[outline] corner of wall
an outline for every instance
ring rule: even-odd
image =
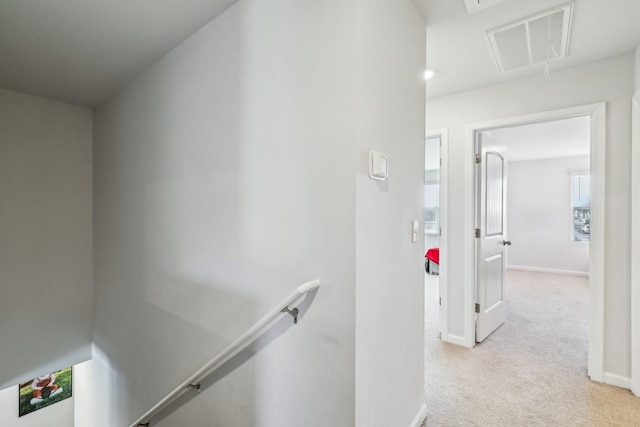
[[[635,51],[635,66],[634,71],[635,79],[635,83],[634,87],[635,93],[639,93],[640,91],[640,46],[639,44]]]

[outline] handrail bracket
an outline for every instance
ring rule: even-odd
[[[289,309],[288,305],[281,310],[282,313],[286,313],[285,312],[289,314],[293,317],[294,321],[294,324],[297,324],[299,311],[298,308]]]
[[[189,389],[196,389],[200,394],[201,388],[201,383],[196,383],[198,384],[190,384],[186,387]]]

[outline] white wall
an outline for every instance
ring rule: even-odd
[[[117,416],[116,412],[127,405],[128,395],[120,390],[126,387],[126,383],[116,370],[112,369],[112,362],[99,347],[94,344],[92,348],[92,360],[74,366],[74,397],[79,404],[74,404],[74,426],[81,427],[86,425],[97,426],[105,426],[109,423],[113,423]],[[96,395],[101,397],[96,399]]]
[[[424,400],[424,349],[424,245],[423,241],[424,159],[424,80],[422,76],[425,65],[425,26],[413,3],[408,1],[360,0],[358,12],[358,147],[356,187],[357,270],[356,327],[356,425],[365,427],[408,426],[419,411]],[[368,178],[368,150],[379,151],[389,156],[389,178],[382,182]],[[420,230],[416,244],[411,242],[411,220],[419,220]]]
[[[636,92],[633,98],[632,105],[632,151],[631,155],[632,169],[632,182],[631,187],[632,195],[631,218],[637,218],[640,214],[640,102],[640,60],[640,45],[636,51]],[[632,262],[631,278],[632,282],[631,302],[632,308],[631,324],[632,342],[632,374],[631,389],[635,395],[640,396],[640,267],[638,263]],[[632,221],[631,230],[631,260],[639,259],[640,249],[640,230],[638,221]]]
[[[528,268],[560,272],[589,274],[589,244],[571,244],[573,228],[571,205],[571,172],[589,171],[589,156],[562,158],[519,161],[510,161],[508,166],[507,207],[507,226],[508,238],[513,244],[508,247],[508,267]]]
[[[640,45],[639,45],[635,52],[635,90],[636,92],[640,91]]]
[[[271,333],[207,381],[201,395],[173,407],[153,425],[316,426],[410,425],[423,401],[422,242],[410,243],[410,220],[422,218],[424,88],[421,76],[424,63],[424,23],[411,3],[290,0],[258,1],[242,0],[156,64],[95,113],[95,351],[100,356],[82,369],[110,396],[93,409],[105,417],[95,421],[90,411],[76,411],[76,423],[108,426],[129,424],[248,327],[298,284],[317,276],[323,284],[297,327],[286,316]],[[391,155],[392,178],[380,189],[366,177],[366,153],[375,146]],[[402,310],[402,316],[379,315],[389,304]],[[360,263],[356,281],[356,252]],[[356,316],[364,325],[356,330]]]
[[[87,368],[89,376],[104,379],[98,385],[109,397],[96,410],[106,418],[81,420],[92,415],[79,411],[77,425],[107,426],[128,425],[266,313],[299,284],[318,277],[323,284],[298,325],[287,315],[261,342],[240,356],[243,364],[232,362],[222,375],[211,378],[202,393],[152,425],[265,426],[354,426],[355,388],[355,115],[355,30],[356,5],[355,1],[248,0],[239,2],[145,72],[95,113],[95,163],[94,208],[95,258],[95,346],[100,359]]]
[[[427,114],[431,128],[449,128],[449,218],[449,238],[448,327],[450,333],[462,335],[464,330],[463,266],[467,264],[461,253],[466,236],[462,234],[465,176],[459,172],[467,160],[464,156],[465,124],[599,102],[607,101],[607,136],[605,260],[605,372],[625,377],[630,376],[630,307],[630,260],[629,255],[630,207],[631,99],[634,83],[634,55],[627,55],[575,68],[553,72],[549,76],[511,82],[427,101]]]
[[[13,385],[42,374],[64,368],[90,358],[92,303],[91,236],[91,140],[92,112],[88,109],[4,90],[0,90],[0,244],[0,266],[2,285],[0,301],[0,387]]]

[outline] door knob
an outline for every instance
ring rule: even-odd
[[[502,244],[506,246],[507,245],[511,245],[511,241],[503,240]]]

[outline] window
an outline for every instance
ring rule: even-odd
[[[590,176],[588,172],[575,172],[571,174],[571,187],[572,221],[572,243],[588,243],[590,234]]]
[[[440,146],[441,140],[440,136],[426,138],[425,144],[425,160],[424,211],[425,215],[424,222],[424,229],[426,234],[435,236],[439,235],[439,212],[440,170]],[[433,238],[428,244],[432,247],[438,247],[438,238]]]
[[[424,229],[427,234],[439,234],[439,183],[431,181],[424,184],[425,203],[425,208]]]

